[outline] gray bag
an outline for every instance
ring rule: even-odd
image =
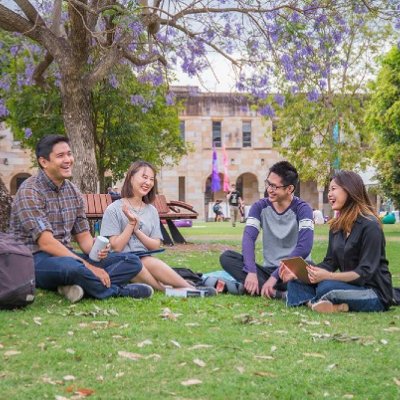
[[[22,243],[18,241],[12,235],[0,232],[0,309],[11,309],[25,306],[30,304],[34,301],[35,287],[35,277],[33,256],[30,250]]]

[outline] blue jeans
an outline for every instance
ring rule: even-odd
[[[327,300],[335,304],[339,304],[344,303],[348,304],[350,311],[361,311],[365,312],[384,311],[385,309],[374,290],[364,287],[352,285],[344,282],[330,280],[326,280],[314,285],[310,285],[297,280],[288,281],[287,306],[297,306],[305,304],[309,302],[314,303],[320,300]]]
[[[141,271],[142,267],[140,260],[136,255],[129,253],[110,253],[107,258],[97,262],[90,260],[86,254],[78,254],[82,259],[87,260],[94,266],[104,269],[109,274],[112,285],[108,288],[104,286],[98,277],[79,260],[71,257],[56,257],[44,252],[36,252],[34,256],[36,286],[43,289],[56,291],[58,286],[73,285],[75,284],[81,286],[86,295],[99,299],[104,299],[109,297],[122,295],[121,288],[128,283]]]

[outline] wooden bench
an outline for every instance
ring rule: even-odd
[[[85,205],[85,211],[86,217],[90,220],[94,220],[101,219],[106,209],[112,202],[111,195],[107,194],[83,194]]]
[[[179,201],[167,201],[164,195],[157,195],[153,204],[156,208],[159,214],[160,220],[160,226],[164,239],[164,244],[171,245],[174,243],[187,243],[186,241],[174,223],[174,220],[189,219],[197,219],[198,214],[190,204]],[[162,223],[164,220],[167,223],[171,236],[169,234]]]
[[[97,221],[101,220],[107,207],[111,204],[113,200],[112,201],[111,195],[107,194],[82,194],[84,200],[85,206],[85,212],[86,216],[89,221],[90,227],[92,234],[96,235],[100,229],[96,229]]]
[[[159,214],[160,220],[160,226],[164,239],[164,244],[168,245],[172,245],[175,243],[187,243],[186,241],[173,222],[174,220],[185,219],[195,219],[198,217],[198,213],[194,210],[192,206],[184,202],[178,201],[167,201],[164,195],[157,195],[153,204],[156,208]],[[101,220],[106,209],[113,201],[110,194],[83,194],[85,205],[85,213],[89,221]],[[162,223],[163,219],[167,223],[170,233],[170,235]]]

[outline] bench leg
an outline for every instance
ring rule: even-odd
[[[169,246],[173,246],[174,244],[168,232],[165,228],[162,222],[160,220],[160,226],[161,232],[163,236],[164,240],[163,239],[164,244]]]
[[[186,241],[173,222],[173,221],[168,219],[167,222],[167,223],[173,239],[176,242],[174,243],[185,244],[187,243]]]

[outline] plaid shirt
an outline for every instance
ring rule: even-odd
[[[89,230],[89,225],[85,213],[84,201],[78,188],[68,180],[64,181],[60,188],[53,183],[41,169],[37,176],[30,177],[22,184],[17,193],[14,200],[11,213],[10,226],[10,230],[15,236],[20,238],[34,253],[40,250],[37,241],[42,232],[47,231],[51,231],[54,237],[67,247],[70,248],[71,236]]]

